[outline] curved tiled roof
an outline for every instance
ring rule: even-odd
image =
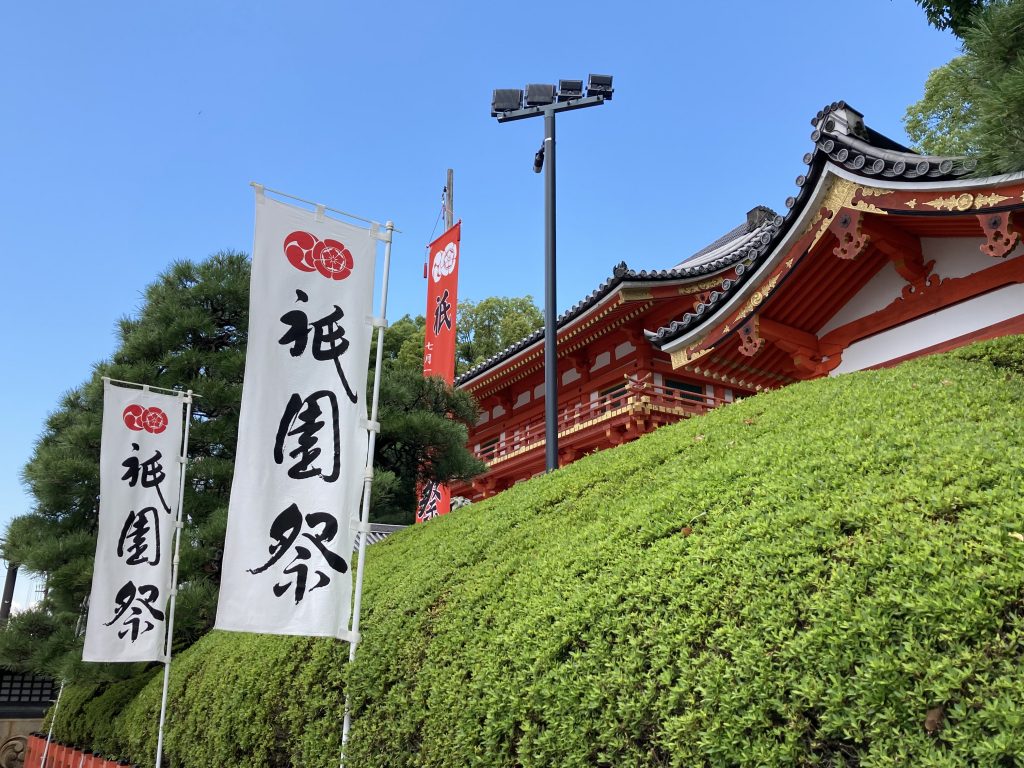
[[[748,221],[730,232],[731,240],[720,238],[670,270],[632,270],[624,261],[615,266],[611,275],[586,297],[557,317],[556,326],[560,329],[594,306],[625,282],[660,282],[691,279],[715,273],[733,267],[741,277],[746,270],[743,261],[755,259],[774,239],[774,235],[784,219],[768,208],[758,207],[748,215]],[[495,365],[542,340],[545,334],[542,328],[505,349],[456,378],[455,386],[466,383]],[[726,280],[722,285],[731,285],[732,281]]]
[[[558,317],[556,327],[561,328],[594,306],[624,282],[685,280],[715,273],[731,267],[736,267],[737,279],[723,281],[722,289],[712,292],[704,303],[649,336],[650,341],[659,348],[704,323],[737,292],[752,272],[772,253],[802,212],[826,166],[830,164],[870,180],[913,181],[947,181],[961,178],[974,170],[976,163],[972,158],[923,156],[866,126],[861,113],[839,100],[827,106],[812,118],[814,149],[802,157],[808,169],[796,178],[797,194],[786,199],[787,213],[782,217],[762,206],[748,213],[748,220],[668,270],[634,271],[623,262],[615,267],[611,276],[586,297]],[[467,383],[492,367],[544,339],[544,330],[539,330],[466,372],[455,380],[456,385]]]
[[[758,262],[772,252],[803,210],[827,164],[831,164],[871,180],[912,181],[916,180],[949,181],[964,177],[975,169],[977,162],[970,158],[926,156],[918,154],[864,125],[862,115],[840,100],[825,107],[811,121],[814,129],[810,137],[816,147],[802,158],[808,167],[807,172],[797,177],[798,194],[786,200],[788,211],[775,230],[770,244],[759,251]],[[652,343],[659,348],[697,327],[728,301],[743,281],[737,281],[723,291],[717,292],[701,308],[702,312],[688,312],[651,336]]]

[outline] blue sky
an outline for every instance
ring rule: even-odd
[[[145,286],[176,259],[198,259],[222,249],[251,250],[252,180],[370,218],[397,223],[388,316],[424,312],[423,256],[436,222],[447,167],[455,170],[455,210],[464,222],[460,298],[543,293],[543,180],[530,169],[544,129],[539,119],[499,125],[489,115],[490,90],[606,72],[616,78],[612,103],[558,117],[559,312],[591,292],[621,260],[638,269],[667,268],[742,221],[747,210],[762,203],[782,212],[810,145],[810,119],[823,105],[841,98],[864,113],[870,127],[901,140],[903,110],[921,96],[926,75],[959,52],[955,38],[930,28],[913,0],[867,0],[854,6],[834,3],[525,2],[516,3],[337,2],[7,3],[0,12],[0,242],[6,274],[0,304],[9,364],[0,389],[7,412],[0,451],[0,526],[32,506],[18,479],[48,412],[115,348],[115,321],[137,310]],[[25,603],[30,591],[24,579],[15,599]]]

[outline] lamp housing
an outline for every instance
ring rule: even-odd
[[[583,80],[559,80],[557,101],[563,102],[583,97]]]
[[[605,75],[592,74],[588,75],[587,96],[603,96],[606,101],[611,101],[613,93],[612,81],[613,79],[611,75]]]
[[[525,91],[525,103],[526,107],[544,106],[555,102],[555,86],[552,84],[527,84]]]
[[[522,109],[523,93],[522,89],[494,89],[492,97],[491,116],[496,117],[507,112]]]

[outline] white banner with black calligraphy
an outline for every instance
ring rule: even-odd
[[[249,335],[234,478],[231,493],[216,628],[228,630],[348,638],[352,581],[352,518],[357,519],[367,453],[367,374],[370,344],[376,237],[370,231],[273,200],[258,191],[251,285]]]
[[[83,657],[85,661],[127,662],[163,660],[168,599],[171,591],[173,537],[179,497],[183,426],[183,397],[119,386],[104,380],[104,404],[101,441],[99,527]]]

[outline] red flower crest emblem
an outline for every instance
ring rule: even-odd
[[[161,434],[166,428],[169,421],[165,412],[156,407],[146,408],[137,404],[133,404],[126,407],[123,412],[122,417],[127,427],[134,431],[145,431],[155,434]]]
[[[350,275],[354,266],[354,259],[348,248],[339,241],[330,239],[320,240],[308,232],[296,231],[286,236],[283,246],[284,252],[289,262],[297,269],[303,272],[317,271],[324,277],[335,280],[342,280]]]

